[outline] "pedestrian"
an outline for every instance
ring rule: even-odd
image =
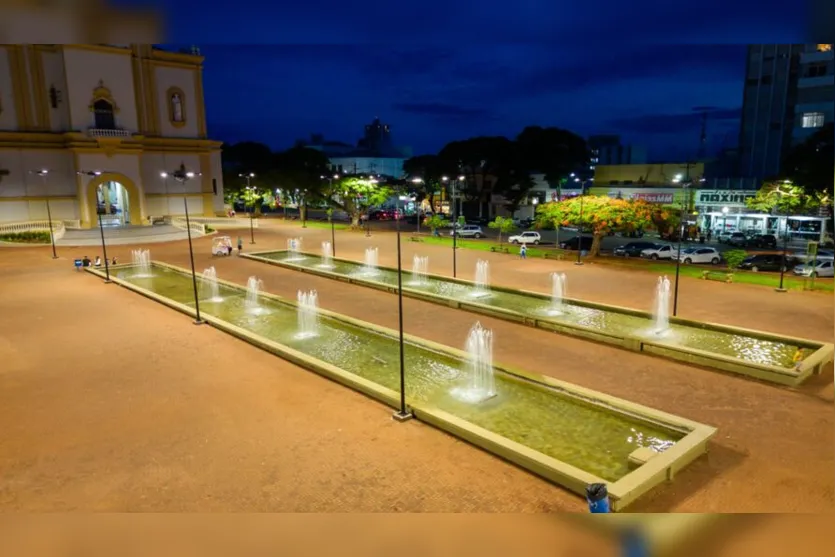
[[[708,228],[707,233],[707,242],[710,242],[712,237],[712,229]]]
[[[526,249],[526,244],[523,243],[520,248],[520,258],[522,259],[526,259],[526,253],[527,247]]]
[[[243,242],[241,237],[239,235],[237,242],[238,255],[240,256],[242,251]]]
[[[94,266],[97,267],[101,267],[102,263],[101,258],[98,256],[95,257]]]
[[[88,256],[85,255],[82,260],[82,263],[83,267],[90,267],[91,265],[91,261]]]

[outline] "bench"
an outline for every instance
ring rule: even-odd
[[[706,270],[702,272],[702,280],[711,280],[729,283],[733,283],[733,273],[725,271],[710,271]]]
[[[149,216],[148,218],[152,226],[154,225],[163,224],[161,225],[167,224],[166,219],[167,221],[166,217],[162,216]]]
[[[564,251],[557,251],[551,252],[547,251],[543,252],[542,257],[548,259],[562,260],[566,257]]]
[[[423,238],[414,235],[409,237],[409,240],[413,242],[422,242],[424,241]]]
[[[490,251],[493,252],[505,253],[509,254],[510,252],[509,248],[508,248],[504,246],[491,246]]]

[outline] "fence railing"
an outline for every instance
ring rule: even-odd
[[[209,225],[216,229],[250,227],[249,219],[228,217],[191,217],[190,221],[197,222]],[[258,219],[253,219],[252,225],[255,229],[259,227]]]
[[[48,220],[39,220],[35,221],[31,221],[8,223],[4,223],[0,224],[0,235],[23,233],[24,232],[49,232],[50,228],[50,224]],[[59,220],[52,220],[52,232],[55,240],[60,240],[64,236],[66,229],[64,222]]]
[[[171,220],[171,225],[182,230],[187,230],[190,228],[193,233],[204,235],[207,233],[206,224],[194,220],[190,218],[188,224],[185,217],[173,217]]]
[[[61,221],[66,229],[80,229],[81,227],[81,221],[77,219],[73,220],[62,219]]]

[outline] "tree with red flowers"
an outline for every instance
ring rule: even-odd
[[[536,225],[541,228],[546,224],[563,227],[570,226],[578,226],[582,229],[593,232],[593,241],[589,255],[598,257],[600,250],[600,243],[603,237],[614,232],[630,232],[641,229],[645,229],[669,220],[670,216],[663,208],[640,200],[613,199],[607,196],[584,195],[560,201],[541,204],[537,207]]]

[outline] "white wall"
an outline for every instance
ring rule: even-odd
[[[198,137],[197,108],[195,85],[195,70],[163,66],[154,66],[157,95],[160,134],[164,137]],[[185,95],[184,108],[185,124],[181,127],[177,127],[171,124],[169,119],[167,91],[172,86],[180,88]]]
[[[184,164],[187,170],[196,173],[200,172],[199,155],[195,153],[166,153],[152,152],[143,154],[141,158],[142,172],[146,181],[145,188],[145,193],[175,193],[179,194],[187,192],[200,193],[201,181],[198,176],[182,185],[171,178],[163,180],[159,174],[164,171],[170,174]]]
[[[138,126],[131,56],[130,49],[124,54],[98,52],[74,48],[70,46],[64,46],[63,50],[69,90],[65,96],[69,103],[73,130],[82,131],[94,126],[94,115],[89,109],[94,90],[102,79],[105,87],[109,89],[119,109],[115,116],[117,126],[134,133],[138,132]]]
[[[37,150],[0,149],[0,168],[8,170],[9,174],[1,178],[0,185],[0,197],[47,196],[76,196],[76,185],[72,154],[70,151],[41,149]],[[47,168],[49,172],[45,185],[43,179],[30,172]]]
[[[71,129],[70,122],[70,111],[64,69],[63,56],[60,50],[55,52],[40,51],[44,77],[44,88],[46,92],[49,111],[50,130],[54,131],[63,131]],[[49,96],[49,90],[53,85],[59,93],[60,97],[57,108],[53,108]]]
[[[13,91],[12,76],[9,59],[10,48],[0,44],[0,130],[13,130],[17,129],[17,119]],[[1,169],[3,164],[0,164]]]

